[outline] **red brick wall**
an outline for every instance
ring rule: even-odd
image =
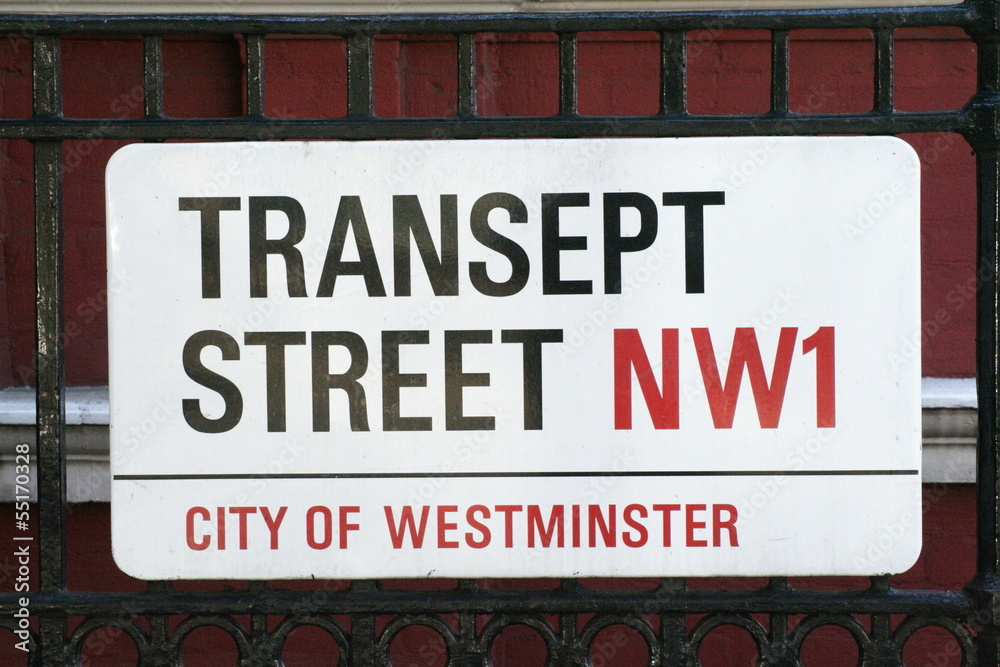
[[[974,308],[970,293],[974,272],[974,161],[967,143],[956,135],[907,135],[923,159],[923,230],[924,376],[969,377],[974,375]],[[103,180],[105,161],[122,143],[103,139],[99,132],[93,139],[65,142],[66,377],[71,385],[106,385],[107,366]],[[31,148],[25,141],[0,142],[0,387],[33,383],[33,291]],[[767,35],[758,31],[701,31],[690,35],[690,111],[697,113],[761,112],[767,110],[770,62]],[[796,110],[813,113],[871,109],[873,44],[867,32],[802,31],[793,34],[791,106]],[[653,33],[608,34],[590,33],[580,36],[579,111],[589,114],[643,114],[657,111],[658,47]],[[483,115],[553,114],[557,107],[557,44],[553,34],[481,35],[479,43],[479,108]],[[402,39],[380,38],[376,46],[376,112],[382,116],[432,116],[454,114],[456,103],[456,57],[452,38],[418,37]],[[267,113],[276,117],[340,116],[346,111],[344,44],[338,39],[273,37],[266,42]],[[186,117],[238,116],[243,108],[243,46],[237,38],[166,38],[164,48],[167,115]],[[66,116],[94,118],[141,117],[141,42],[137,39],[66,39],[62,50]],[[975,47],[957,31],[897,31],[896,105],[905,111],[962,107],[975,89]],[[14,38],[0,41],[0,118],[30,114],[30,44]]]

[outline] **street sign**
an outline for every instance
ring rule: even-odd
[[[907,143],[888,137],[742,138],[231,143],[130,145],[113,155],[107,171],[113,554],[122,570],[141,579],[779,575],[864,574],[905,571],[920,550],[919,160]]]

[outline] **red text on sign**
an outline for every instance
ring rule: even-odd
[[[217,550],[225,550],[232,547],[232,541],[236,542],[238,549],[243,550],[248,549],[251,533],[255,539],[267,539],[271,551],[279,548],[278,532],[288,508],[283,506],[274,511],[267,507],[242,506],[234,507],[218,507],[211,510],[205,507],[196,506],[189,509],[186,514],[185,527],[187,545],[191,550],[200,551],[213,547]]]
[[[691,328],[691,335],[714,427],[720,429],[732,429],[744,374],[748,377],[760,427],[769,429],[778,428],[799,330],[795,327],[781,327],[769,381],[755,329],[741,326],[735,330],[726,374],[722,376],[711,333],[707,328]],[[656,380],[649,356],[637,329],[616,329],[614,333],[614,398],[615,428],[620,431],[632,429],[632,378],[634,373],[655,429],[680,429],[680,338],[678,328],[661,329],[660,381]],[[802,354],[815,352],[816,374],[816,426],[829,429],[836,425],[834,327],[822,327],[802,341]]]
[[[495,543],[506,548],[589,548],[662,546],[667,547],[738,547],[737,510],[733,504],[632,504],[625,505],[562,505],[491,505],[475,504],[461,508],[457,505],[384,507],[388,535],[393,549],[455,549],[464,548],[483,549]]]

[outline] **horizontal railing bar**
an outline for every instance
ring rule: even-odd
[[[713,613],[868,614],[875,613],[962,616],[975,609],[975,602],[963,591],[892,590],[888,591],[808,591],[776,592],[765,589],[756,591],[685,591],[664,595],[653,592],[624,593],[588,590],[502,591],[493,590],[415,591],[300,591],[268,589],[263,591],[124,593],[61,592],[31,594],[32,615],[80,616],[101,615],[121,615],[123,608],[130,615],[163,614],[256,614],[283,615],[294,609],[296,614],[372,614],[469,613],[488,614],[567,613],[706,614]],[[17,594],[0,593],[0,613],[9,614],[18,608]]]
[[[164,119],[146,118],[107,120],[48,118],[0,120],[0,139],[53,140],[93,139],[138,140],[200,139],[207,140],[330,139],[401,139],[452,138],[676,136],[680,137],[742,135],[893,134],[923,132],[966,132],[972,129],[972,118],[963,111],[951,112],[912,112],[817,115],[796,115],[711,116],[693,115],[576,117],[397,118],[271,119],[260,121],[239,117],[219,119]]]
[[[963,5],[799,10],[754,10],[651,12],[590,12],[568,13],[346,15],[257,16],[209,15],[0,15],[0,33],[147,34],[189,33],[250,34],[350,34],[364,31],[371,34],[481,32],[576,32],[600,30],[685,30],[741,28],[747,29],[860,28],[894,28],[948,26],[966,27],[975,24],[980,17],[972,4]]]

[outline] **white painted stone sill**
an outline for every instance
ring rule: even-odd
[[[970,378],[954,379],[925,378],[922,383],[923,429],[923,483],[973,483],[975,479],[977,411],[975,380]],[[69,387],[66,398],[67,494],[69,502],[108,502],[110,498],[109,415],[108,387]],[[0,501],[9,501],[13,498],[14,475],[13,462],[14,446],[19,443],[34,443],[35,393],[32,388],[0,390]]]

